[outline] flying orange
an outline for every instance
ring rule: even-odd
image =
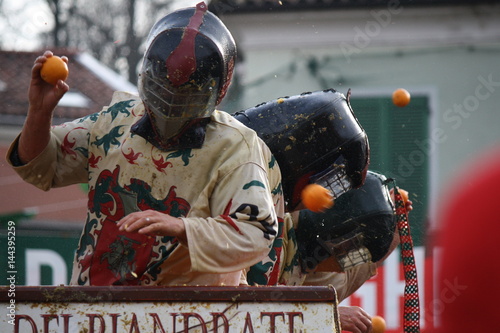
[[[409,92],[406,89],[400,88],[396,90],[395,90],[392,95],[392,100],[394,104],[395,105],[399,107],[404,107],[410,103],[410,101],[411,97]]]
[[[308,184],[303,190],[301,194],[301,198],[303,203],[306,208],[314,212],[321,212],[333,206],[334,202],[332,194],[329,190],[322,186],[317,184]]]

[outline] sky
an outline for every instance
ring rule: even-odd
[[[39,35],[50,31],[54,25],[54,21],[46,0],[0,0],[0,30],[2,33],[0,36],[0,48],[8,50],[31,51],[39,47]],[[178,8],[195,5],[199,0],[174,0],[174,8]],[[209,0],[204,0],[207,4]]]
[[[32,50],[39,45],[39,34],[50,31],[53,25],[53,19],[49,8],[44,0],[21,0],[15,1],[10,0],[3,1],[0,9],[3,15],[0,18],[0,27],[2,44],[1,45],[3,49],[12,50]],[[10,25],[6,20],[10,21]]]

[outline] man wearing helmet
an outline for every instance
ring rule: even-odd
[[[388,180],[382,175],[368,170],[365,182],[360,188],[350,190],[340,196],[333,207],[321,213],[315,213],[305,209],[300,209],[287,214],[282,225],[271,254],[266,259],[250,268],[243,277],[242,284],[259,285],[269,284],[292,285],[333,285],[336,289],[338,301],[342,301],[351,295],[369,279],[376,274],[377,269],[399,244],[399,236],[396,230],[396,220],[393,199],[388,187]],[[359,332],[371,332],[371,316],[359,307],[346,307],[340,306],[339,310],[342,329],[346,331]],[[407,212],[413,208],[409,200],[406,205]]]
[[[328,89],[289,97],[279,98],[236,113],[235,117],[258,133],[271,150],[280,166],[283,178],[283,191],[286,202],[287,214],[282,222],[270,253],[262,261],[246,270],[242,276],[242,284],[259,285],[334,285],[339,302],[345,299],[376,273],[377,268],[399,243],[398,233],[395,233],[395,213],[388,187],[388,180],[382,175],[367,170],[369,165],[369,147],[367,135],[356,118],[349,102],[350,92],[346,96],[332,89]],[[301,201],[301,191],[309,183],[318,183],[329,189],[335,199],[335,206],[322,213],[314,213],[303,208]],[[371,328],[371,316],[359,307],[341,307],[339,309],[342,330],[356,332],[369,332]],[[410,200],[406,206],[407,211],[412,209]]]
[[[267,254],[277,232],[278,222],[284,215],[284,203],[280,190],[281,174],[268,149],[255,133],[226,113],[214,109],[224,96],[231,79],[236,53],[234,40],[222,22],[208,11],[204,2],[195,7],[175,11],[159,21],[150,32],[139,81],[139,96],[121,92],[115,93],[110,106],[95,114],[50,128],[53,109],[69,88],[61,79],[54,87],[41,80],[40,69],[47,58],[53,56],[50,51],[37,58],[33,67],[29,95],[30,108],[21,135],[14,141],[8,154],[9,161],[25,180],[44,190],[77,183],[89,183],[89,197],[87,219],[75,254],[71,284],[82,285],[238,285],[241,269],[257,262]]]

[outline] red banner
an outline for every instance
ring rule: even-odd
[[[385,262],[383,266],[378,269],[378,273],[368,281],[350,297],[340,304],[345,306],[350,305],[359,306],[372,316],[378,315],[384,317],[387,325],[386,333],[403,333],[403,296],[405,283],[402,264],[399,250],[396,250]],[[439,313],[460,294],[462,287],[455,281],[448,281],[448,287],[438,292],[436,288],[436,264],[439,259],[439,249],[435,249],[426,253],[425,247],[415,247],[414,253],[417,266],[420,306],[420,321],[421,333],[439,326]]]

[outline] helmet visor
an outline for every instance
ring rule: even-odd
[[[311,177],[311,182],[318,184],[330,190],[335,200],[348,191],[354,187],[352,179],[349,176],[346,171],[346,162],[344,156],[340,156],[332,165],[322,172]]]
[[[182,118],[186,120],[194,118],[199,118],[209,116],[215,108],[217,93],[213,91],[218,89],[219,78],[211,78],[201,85],[193,82],[188,82],[178,87],[171,85],[169,80],[162,80],[154,76],[152,68],[153,64],[151,61],[146,61],[144,69],[139,81],[139,92],[148,109],[155,114],[156,119],[177,118]]]

